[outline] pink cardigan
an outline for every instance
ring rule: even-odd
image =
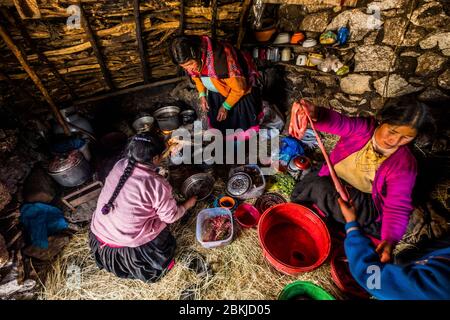
[[[372,197],[378,212],[380,213],[379,221],[381,221],[381,240],[386,240],[395,243],[401,240],[406,231],[408,224],[410,215],[413,209],[411,196],[417,173],[417,165],[416,160],[407,146],[402,146],[381,164],[375,175],[373,186]],[[374,118],[352,117],[348,117],[334,111],[320,107],[319,112],[319,118],[316,124],[318,130],[337,135],[341,137],[330,155],[331,164],[335,164],[342,160],[351,154],[361,149],[372,137],[377,125]],[[329,175],[329,168],[325,163],[318,174],[321,176]]]
[[[119,193],[109,214],[105,215],[101,213],[101,209],[109,200],[128,162],[125,158],[118,161],[108,176],[97,203],[97,207],[92,217],[91,228],[92,233],[105,243],[115,246],[130,247],[138,247],[154,239],[167,225],[176,221],[184,215],[185,211],[184,206],[178,206],[172,195],[172,188],[164,178],[156,173],[152,167],[140,164],[136,165],[132,173]]]

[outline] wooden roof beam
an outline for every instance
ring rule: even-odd
[[[139,52],[140,56],[142,73],[144,82],[145,84],[149,83],[150,79],[150,75],[149,68],[147,62],[147,56],[146,49],[143,42],[142,31],[142,27],[141,22],[139,4],[140,6],[140,0],[134,0],[134,13],[136,29],[136,36],[138,44]]]
[[[81,22],[82,26],[86,33],[89,41],[99,64],[105,82],[109,90],[114,89],[114,85],[109,71],[105,63],[104,59],[102,55],[99,47],[97,38],[93,31],[88,18],[80,0],[78,4],[80,8]]]
[[[251,0],[244,0],[242,7],[239,25],[239,32],[237,42],[237,48],[240,48],[243,41],[245,35],[246,25],[251,5],[252,5],[253,1]]]
[[[216,27],[217,17],[218,1],[220,0],[212,0],[211,7],[212,18],[211,21],[211,38],[215,39],[216,37]]]

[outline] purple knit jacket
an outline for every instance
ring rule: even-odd
[[[406,231],[411,213],[413,209],[412,202],[412,193],[417,173],[417,165],[416,160],[407,146],[402,146],[383,162],[376,172],[372,190],[372,196],[376,209],[380,215],[378,219],[381,223],[381,240],[386,240],[395,243],[401,240]],[[318,130],[336,135],[341,137],[330,155],[331,164],[335,164],[364,147],[372,137],[377,125],[374,118],[348,117],[329,109],[319,108],[319,118],[315,125]],[[318,176],[325,176],[330,174],[328,166],[324,164],[320,171]]]

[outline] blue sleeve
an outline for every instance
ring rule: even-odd
[[[357,228],[357,221],[346,225],[346,230],[349,230],[344,243],[345,250],[351,273],[359,285],[375,297],[379,299],[393,300],[400,299],[448,299],[448,281],[443,281],[449,274],[449,268],[435,264],[424,266],[415,263],[405,266],[390,264],[384,264],[379,261],[379,256],[375,251],[369,238],[365,237],[361,231]],[[437,277],[437,274],[442,275]]]

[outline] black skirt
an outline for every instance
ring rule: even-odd
[[[226,133],[225,129],[241,129],[245,131],[252,127],[259,125],[259,116],[262,110],[262,101],[258,90],[254,88],[251,93],[244,96],[228,111],[227,118],[222,121],[217,121],[218,112],[226,98],[219,93],[208,91],[208,101],[209,109],[208,113],[209,123],[211,127],[219,130],[224,134]]]
[[[340,224],[345,224],[345,220],[343,216],[337,201],[339,195],[335,189],[334,185],[330,176],[326,176],[320,177],[317,170],[306,175],[302,180],[298,182],[291,196],[291,201],[307,205],[316,205],[326,216],[332,222],[336,222]],[[380,240],[381,227],[381,223],[377,221],[379,215],[375,207],[371,194],[362,192],[341,179],[342,182],[354,204],[357,209],[358,222],[366,233]]]
[[[134,279],[138,279],[147,282],[157,282],[165,273],[169,265],[172,261],[174,257],[176,247],[176,243],[175,239],[166,227],[155,239],[139,247],[130,247],[112,248],[108,246],[102,246],[94,234],[90,233],[90,246],[95,260],[98,267],[112,273],[121,278]]]

